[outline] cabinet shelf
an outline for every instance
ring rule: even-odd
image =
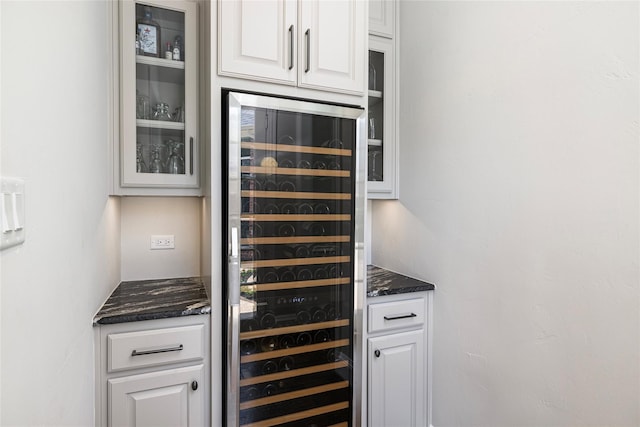
[[[244,173],[260,174],[281,175],[311,176],[328,177],[350,177],[350,171],[346,170],[316,169],[287,168],[252,166],[241,166],[241,172]]]
[[[294,347],[286,349],[270,351],[262,353],[258,353],[244,356],[241,356],[240,360],[242,364],[247,363],[277,358],[287,356],[313,352],[316,351],[349,346],[351,341],[348,339],[340,339],[342,340],[330,341],[316,344],[312,344],[298,347]]]
[[[277,328],[265,329],[240,333],[240,340],[259,338],[270,336],[289,334],[324,329],[341,327],[349,325],[349,319],[339,319],[341,320],[336,320],[314,323]],[[266,353],[272,353],[271,351]]]
[[[309,222],[314,221],[351,221],[351,214],[276,214],[241,214],[241,220],[250,221],[272,222],[273,221],[305,221]]]
[[[334,148],[321,147],[297,145],[276,144],[260,142],[241,142],[241,149],[250,149],[266,151],[300,153],[343,156],[348,157],[352,156],[351,150]]]
[[[325,257],[293,258],[283,259],[276,259],[252,261],[244,263],[241,263],[241,269],[251,269],[265,267],[301,266],[302,265],[329,264],[344,263],[352,261],[350,256],[327,256]]]
[[[240,410],[248,409],[260,406],[262,406],[294,399],[311,396],[331,391],[343,389],[349,387],[349,381],[341,381],[339,382],[326,384],[319,386],[278,394],[271,396],[240,403]]]
[[[158,120],[136,119],[136,126],[141,127],[155,129],[161,129],[172,130],[185,131],[185,124],[182,122],[162,121]]]
[[[351,280],[349,277],[341,277],[343,278],[320,279],[301,281],[282,282],[254,284],[242,284],[241,289],[246,286],[254,287],[261,291],[283,290],[294,289],[299,289],[304,288],[325,286],[346,285],[350,284]]]
[[[351,241],[350,236],[346,235],[338,235],[336,236],[305,236],[283,237],[266,237],[244,238],[241,239],[241,245],[250,245],[273,244],[292,244],[315,243],[343,243]]]
[[[269,191],[264,191],[242,190],[241,193],[241,197],[266,198],[294,199],[335,200],[350,200],[352,196],[350,193],[326,193],[304,192]]]
[[[373,146],[380,147],[383,145],[383,141],[379,139],[368,139],[368,146]]]
[[[249,424],[243,424],[242,427],[269,427],[279,425],[285,423],[292,422],[315,416],[350,408],[349,407],[349,401],[337,403],[296,413],[289,414],[274,418],[264,420]],[[339,426],[344,425],[344,423],[336,425]]]
[[[348,362],[344,360],[320,365],[315,365],[303,368],[296,369],[248,378],[240,379],[240,387],[258,384],[264,382],[274,381],[323,372],[335,370],[342,368],[348,367]]]
[[[136,55],[136,63],[159,67],[179,69],[184,69],[185,65],[184,61],[180,61],[170,60],[163,58],[154,57],[141,55]]]
[[[383,94],[382,91],[373,90],[369,90],[368,93],[368,97],[371,98],[378,98],[382,99],[383,98]]]

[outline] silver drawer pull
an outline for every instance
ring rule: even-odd
[[[398,316],[390,317],[384,316],[384,320],[395,320],[409,318],[417,317],[417,314],[413,313],[410,313],[412,314]]]
[[[151,350],[137,351],[139,350],[133,350],[131,356],[137,356],[161,353],[179,351],[183,350],[183,345],[181,344],[175,347],[163,348]]]

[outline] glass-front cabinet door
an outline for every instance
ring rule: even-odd
[[[395,88],[393,46],[392,40],[374,36],[370,36],[369,43],[368,116],[368,198],[396,198],[396,152],[397,144],[396,123]]]
[[[173,2],[145,2],[123,1],[120,8],[121,64],[120,84],[121,92],[120,178],[122,187],[144,187],[193,188],[199,186],[197,102],[197,4],[185,1]]]

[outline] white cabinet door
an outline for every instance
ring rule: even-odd
[[[299,2],[300,27],[298,34],[299,53],[298,86],[341,91],[349,93],[361,94],[364,89],[364,68],[366,61],[366,3],[361,0],[304,0]]]
[[[391,38],[394,38],[395,8],[395,0],[369,0],[369,33],[375,35]]]
[[[368,339],[369,367],[368,402],[369,408],[369,425],[385,427],[410,427],[426,425],[426,406],[425,402],[426,394],[424,339],[425,334],[423,329]]]
[[[283,84],[296,85],[296,31],[296,0],[226,0],[219,2],[219,41],[218,45],[219,61],[219,74],[224,75],[271,81]]]
[[[178,368],[112,379],[108,380],[108,396],[109,400],[108,419],[109,427],[186,427],[203,426],[205,418],[204,385],[204,365],[197,365],[183,368]]]

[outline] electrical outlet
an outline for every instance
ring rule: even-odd
[[[174,235],[152,235],[150,242],[150,250],[167,249],[175,249],[174,239]]]

